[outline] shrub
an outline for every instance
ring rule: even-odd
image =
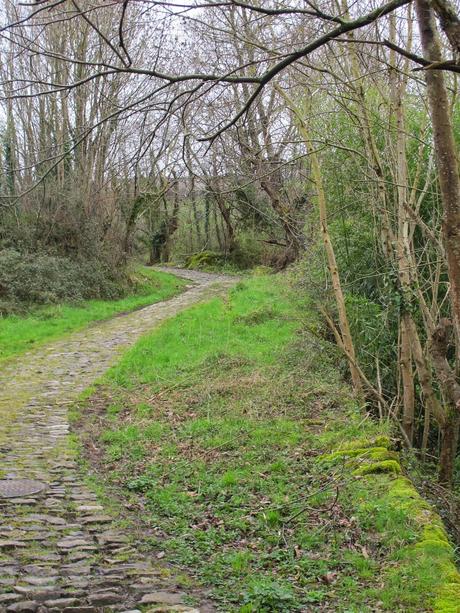
[[[42,254],[23,254],[11,249],[0,251],[0,308],[3,313],[14,311],[14,305],[39,304],[43,305],[66,301],[76,302],[88,299],[114,299],[122,296],[124,291],[122,274],[116,274],[105,264],[97,260],[86,261],[67,257]]]

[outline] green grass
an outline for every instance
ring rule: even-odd
[[[163,326],[156,337],[148,336],[140,340],[135,350],[128,352],[116,368],[111,371],[110,377],[119,384],[132,386],[146,382],[163,386],[168,383],[177,385],[179,381],[186,381],[190,375],[194,376],[197,367],[204,363],[212,367],[222,359],[234,359],[248,362],[251,369],[253,361],[262,365],[272,364],[276,358],[276,352],[281,350],[289,340],[298,324],[289,311],[289,300],[267,290],[266,280],[253,280],[251,293],[244,291],[244,282],[239,283],[232,292],[232,301],[217,299],[191,308],[174,318],[174,324]],[[257,321],[246,323],[245,318],[257,315]]]
[[[105,454],[98,473],[131,505],[142,504],[144,520],[158,537],[148,537],[146,545],[166,552],[166,560],[194,573],[195,579],[209,588],[224,612],[252,613],[321,610],[361,613],[374,610],[416,612],[428,610],[445,578],[444,566],[451,564],[451,549],[430,558],[413,547],[421,540],[420,506],[400,476],[386,473],[361,476],[356,471],[397,456],[386,449],[388,429],[364,414],[339,376],[335,364],[339,360],[333,349],[308,331],[319,328],[306,300],[299,298],[280,277],[252,278],[237,285],[226,300],[216,299],[183,312],[140,341],[108,375],[82,409],[79,427],[83,441],[104,445]],[[353,440],[352,451],[337,453]],[[103,420],[91,417],[95,410]]]
[[[172,297],[181,291],[186,281],[165,273],[142,267],[137,271],[132,293],[121,299],[112,301],[92,300],[75,305],[69,304],[61,304],[38,308],[24,317],[16,316],[8,316],[0,319],[0,361],[22,353],[40,344],[84,327],[94,321],[108,319],[116,314],[136,309]]]

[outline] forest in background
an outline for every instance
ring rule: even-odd
[[[460,288],[460,182],[458,164],[459,120],[458,83],[460,40],[459,6],[442,0],[339,2],[272,1],[268,2],[83,2],[58,0],[27,5],[2,1],[1,62],[2,121],[0,179],[0,310],[6,317],[26,305],[122,296],[127,287],[126,266],[133,257],[150,264],[172,261],[191,266],[212,266],[236,271],[264,265],[278,271],[293,265],[299,289],[312,294],[324,322],[322,333],[336,342],[355,392],[366,398],[378,418],[393,421],[405,445],[415,449],[418,457],[438,462],[441,482],[448,485],[459,479],[458,443],[460,424],[459,344]]]

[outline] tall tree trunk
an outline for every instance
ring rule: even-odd
[[[358,394],[362,393],[362,381],[357,363],[355,350],[348,319],[344,296],[334,250],[329,231],[327,217],[327,201],[323,183],[321,168],[320,162],[310,138],[308,127],[301,112],[285,92],[280,90],[299,122],[299,131],[305,142],[311,163],[313,179],[316,189],[319,214],[320,228],[329,268],[338,316],[341,338],[345,352],[348,358],[350,372],[354,389]]]
[[[225,244],[224,249],[227,254],[233,252],[235,245],[235,230],[232,221],[230,208],[226,204],[225,200],[219,192],[219,188],[217,185],[215,189],[212,186],[214,198],[218,208],[221,214],[222,221],[225,226]]]
[[[448,96],[444,78],[443,71],[427,69],[425,74],[436,157],[443,207],[443,238],[447,259],[450,284],[450,293],[457,340],[460,338],[460,178]],[[437,62],[442,60],[441,49],[437,34],[437,30],[433,11],[429,0],[415,0],[421,39],[425,59],[431,62]]]
[[[460,386],[454,370],[447,360],[452,333],[453,324],[451,320],[442,319],[433,334],[431,341],[431,351],[433,358],[433,362],[443,395],[447,405],[444,409],[444,413],[438,421],[441,429],[441,448],[439,466],[439,478],[441,482],[448,485],[452,484],[454,466],[459,437],[460,419]]]
[[[282,201],[280,195],[280,185],[274,184],[272,177],[267,172],[267,177],[260,181],[261,186],[269,198],[272,209],[277,213],[285,235],[286,247],[283,264],[284,267],[296,261],[301,253],[303,246],[303,242],[301,234],[299,231],[298,224],[293,217],[291,208]]]
[[[447,259],[453,324],[457,350],[460,337],[460,177],[448,96],[443,71],[427,69],[425,74],[435,150],[443,208],[443,221],[442,225],[443,239]],[[460,387],[454,370],[447,361],[448,334],[446,321],[441,323],[433,336],[432,348],[434,365],[447,403],[445,422],[440,424],[442,437],[441,444],[439,477],[441,482],[451,485],[458,443],[460,423]],[[416,9],[424,57],[431,62],[442,61],[441,47],[438,38],[434,14],[429,0],[415,0]]]
[[[217,212],[218,208],[216,205],[216,201],[214,199],[213,214],[213,218],[215,229],[218,244],[219,248],[220,251],[224,251],[225,247],[225,237],[223,237],[219,227],[219,223],[218,214]]]

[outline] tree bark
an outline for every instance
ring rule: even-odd
[[[404,430],[411,444],[413,443],[414,433],[415,411],[415,401],[414,384],[412,368],[412,355],[410,339],[409,323],[410,315],[404,312],[401,317],[400,330],[400,364],[403,388],[403,413],[402,422]]]
[[[458,445],[460,426],[460,415],[455,414],[448,417],[445,424],[441,429],[441,441],[439,463],[439,472],[438,477],[440,483],[450,487],[452,483],[455,465],[456,454]]]
[[[442,70],[428,70],[425,73],[431,120],[433,127],[433,135],[443,207],[443,240],[447,257],[452,311],[456,333],[456,338],[460,339],[460,180],[456,150],[447,91]],[[428,0],[415,0],[416,8],[422,45],[425,58],[431,62],[437,62],[442,60],[441,49],[437,36],[437,30],[433,11]]]
[[[448,96],[443,71],[426,69],[425,74],[435,150],[443,208],[443,241],[447,258],[452,316],[452,325],[444,319],[434,332],[431,346],[434,366],[448,405],[444,423],[440,424],[442,437],[441,444],[439,479],[446,484],[452,484],[454,464],[458,443],[460,420],[460,389],[454,369],[450,366],[447,357],[449,330],[453,325],[457,348],[460,337],[460,177]],[[415,0],[416,9],[424,57],[431,62],[438,62],[442,60],[441,47],[438,39],[435,19],[431,4],[428,0]]]
[[[443,484],[451,485],[453,478],[454,466],[459,437],[460,419],[460,385],[457,381],[455,371],[450,365],[447,358],[449,347],[449,341],[452,335],[452,321],[443,318],[433,334],[431,345],[431,352],[433,356],[433,362],[439,382],[447,404],[444,415],[444,419],[440,421],[441,439],[441,445],[439,465],[439,479]]]

